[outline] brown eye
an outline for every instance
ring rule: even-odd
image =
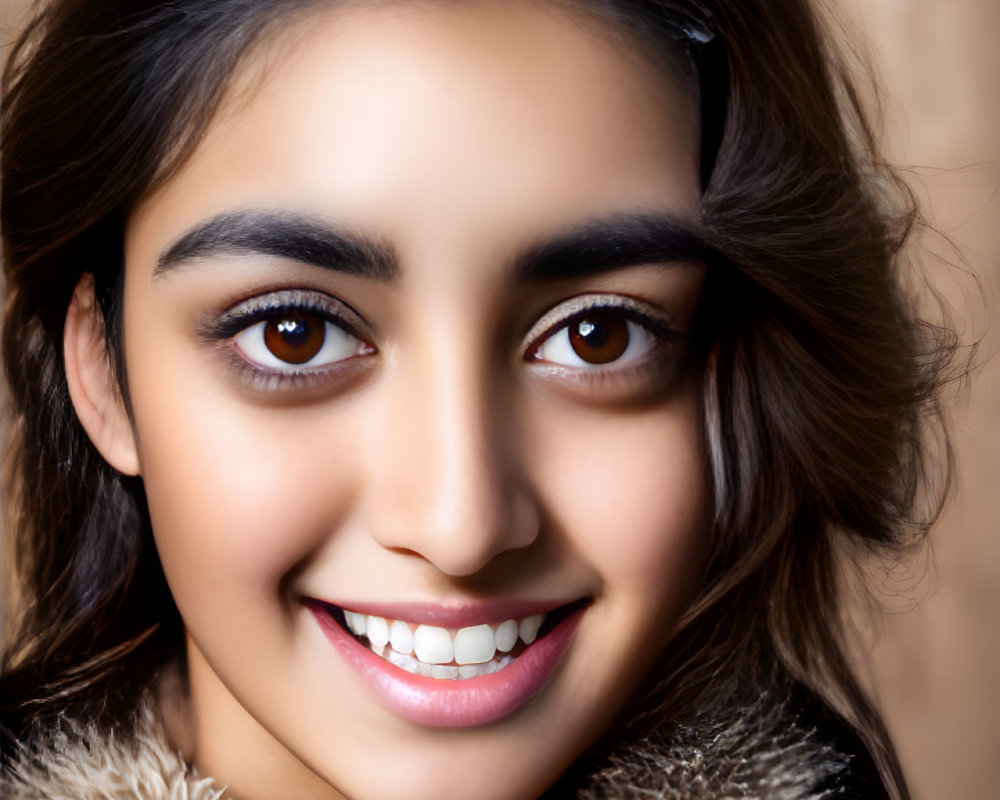
[[[294,314],[271,320],[265,324],[263,335],[265,345],[269,352],[281,361],[292,364],[305,364],[316,356],[322,348],[325,340],[326,321],[313,315],[301,314]]]
[[[591,364],[605,364],[617,360],[627,351],[630,340],[628,322],[619,314],[596,311],[568,325],[569,341],[574,352],[585,362]]]
[[[235,347],[242,357],[262,369],[279,373],[319,369],[358,356],[371,354],[374,350],[370,345],[359,339],[324,313],[291,307],[276,312],[273,316],[244,328],[233,337]]]
[[[632,309],[620,300],[614,305],[593,306],[576,314],[568,314],[558,322],[559,307],[549,314],[557,321],[550,322],[551,317],[541,319],[538,325],[548,327],[549,333],[535,342],[528,354],[528,360],[583,372],[608,372],[633,366],[644,360],[670,334],[653,332],[661,327],[654,319],[648,323],[643,318],[635,319],[642,312]]]

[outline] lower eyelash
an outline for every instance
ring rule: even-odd
[[[540,360],[531,363],[532,371],[543,376],[570,391],[579,400],[601,404],[624,405],[641,404],[668,396],[679,379],[685,374],[686,352],[681,345],[682,337],[675,332],[668,340],[657,337],[658,341],[640,360],[622,367],[616,367],[613,362],[606,366],[597,365],[591,368],[569,367]]]
[[[296,289],[284,289],[252,297],[231,307],[216,318],[203,325],[200,332],[202,338],[214,345],[221,345],[230,367],[244,387],[260,393],[284,391],[307,391],[325,386],[337,378],[358,372],[362,366],[353,362],[360,360],[352,357],[320,366],[277,370],[262,366],[251,361],[237,349],[235,342],[236,337],[256,324],[286,315],[305,314],[314,316],[341,329],[360,341],[374,353],[376,349],[367,343],[370,337],[359,334],[363,321],[348,305],[334,298],[312,290]]]
[[[352,358],[336,362],[326,366],[287,371],[277,371],[263,368],[251,362],[235,351],[232,346],[227,345],[227,358],[241,385],[245,388],[261,394],[281,392],[307,392],[312,389],[326,388],[330,383],[338,378],[346,378],[361,372],[364,368],[360,358]]]

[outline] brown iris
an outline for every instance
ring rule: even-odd
[[[325,321],[321,318],[304,314],[291,314],[269,321],[264,328],[264,341],[267,348],[274,356],[282,361],[293,364],[302,364],[311,360],[322,348],[325,338]]]
[[[594,364],[609,363],[621,357],[627,349],[629,344],[628,322],[619,315],[613,313],[596,311],[572,323],[569,327],[570,343],[575,353],[586,362]]]

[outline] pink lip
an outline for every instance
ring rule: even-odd
[[[319,602],[309,602],[308,606],[327,638],[383,705],[402,717],[420,724],[436,727],[470,727],[491,723],[509,715],[526,702],[542,688],[558,664],[586,608],[576,608],[545,635],[529,646],[509,666],[493,674],[462,680],[440,680],[412,674],[397,667],[369,650],[340,626]],[[416,621],[409,613],[412,607],[407,606],[408,615],[388,616]],[[444,614],[450,623],[456,618],[449,616],[453,609]],[[444,626],[439,617],[436,624]]]

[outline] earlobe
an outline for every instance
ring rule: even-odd
[[[103,317],[96,301],[93,275],[85,274],[77,285],[67,312],[64,334],[64,361],[69,392],[77,415],[90,439],[104,458],[112,467],[125,474],[138,476],[140,469],[134,433],[111,364],[106,345]]]

